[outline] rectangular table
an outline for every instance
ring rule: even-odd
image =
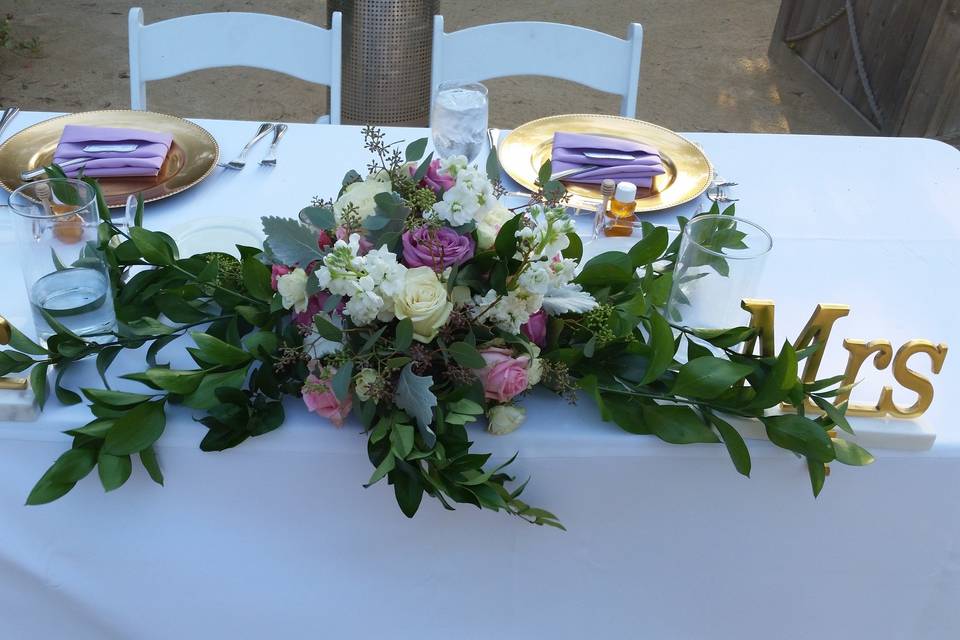
[[[532,479],[526,497],[559,515],[569,532],[530,527],[510,517],[464,507],[450,514],[428,499],[413,521],[401,515],[386,484],[362,489],[371,471],[357,426],[337,430],[290,400],[285,427],[223,453],[205,454],[195,448],[206,430],[179,412],[157,445],[167,486],[155,486],[138,466],[125,486],[105,496],[94,474],[59,501],[39,508],[21,506],[32,485],[69,442],[60,431],[86,422],[86,408],[51,405],[36,423],[0,423],[0,638],[389,637],[720,638],[953,638],[960,625],[960,428],[951,414],[960,379],[952,354],[938,377],[916,362],[938,389],[932,408],[916,425],[918,433],[937,431],[937,441],[926,451],[875,450],[876,464],[856,470],[836,465],[819,500],[811,497],[804,463],[763,441],[749,442],[755,460],[751,480],[737,475],[721,446],[676,446],[628,434],[600,421],[588,400],[575,408],[544,394],[529,399],[527,424],[509,437],[492,437],[473,427],[477,447],[501,458],[521,452],[513,472]],[[725,178],[737,180],[738,214],[766,226],[775,239],[759,292],[777,301],[777,339],[794,338],[818,302],[847,303],[853,312],[836,324],[821,373],[843,372],[842,338],[890,338],[895,348],[912,337],[960,345],[955,294],[960,250],[960,152],[930,140],[734,134],[693,134]],[[335,195],[344,171],[366,165],[359,128],[291,124],[274,170],[251,164],[242,172],[218,171],[202,184],[167,200],[146,205],[145,225],[165,231],[198,216],[294,216],[314,195]],[[28,316],[25,293],[14,259],[7,258],[0,283],[0,313],[22,326]],[[229,159],[256,128],[253,123],[197,120],[214,134]],[[855,401],[875,401],[879,385],[893,383],[888,371],[871,375],[854,393]],[[869,436],[894,422],[859,419],[853,425]],[[424,129],[391,129],[387,138],[411,140],[428,134]],[[695,209],[693,204],[651,217],[667,224]],[[13,131],[52,114],[26,113],[16,119]],[[12,255],[7,222],[0,229],[5,255]],[[912,403],[912,393],[897,389],[898,403]],[[116,364],[116,373],[139,364],[135,359]],[[79,373],[67,383],[90,385]]]

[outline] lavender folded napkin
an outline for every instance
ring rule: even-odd
[[[555,132],[552,150],[552,169],[554,173],[587,165],[599,165],[598,168],[574,175],[562,181],[597,184],[606,179],[630,182],[642,188],[650,188],[654,177],[665,173],[658,150],[653,147],[639,142],[613,137],[563,132]],[[596,158],[585,156],[585,152],[628,154],[634,156],[634,160]]]
[[[91,177],[157,176],[173,141],[171,134],[131,129],[96,127],[76,125],[66,125],[54,155],[54,162],[58,163],[75,158],[89,157],[93,158],[82,166],[83,175]],[[137,145],[133,151],[124,152],[113,150],[86,152],[83,148],[93,145],[130,145]],[[64,170],[67,175],[73,178],[81,172],[81,166],[75,165]]]

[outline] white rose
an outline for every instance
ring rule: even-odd
[[[363,368],[355,377],[355,391],[358,398],[362,401],[368,401],[371,397],[370,392],[372,391],[371,386],[378,381],[379,377],[377,371],[371,368]]]
[[[285,309],[293,308],[298,314],[306,311],[308,304],[308,297],[306,293],[307,273],[301,268],[296,268],[292,272],[280,276],[277,281],[277,289],[282,297],[282,304]]]
[[[377,194],[391,192],[392,186],[389,180],[381,175],[373,175],[362,181],[355,182],[347,186],[343,194],[333,205],[333,208],[338,224],[341,220],[342,213],[349,203],[356,207],[358,215],[362,221],[374,212],[376,205],[374,198]]]
[[[492,248],[498,233],[503,224],[516,215],[498,202],[478,219],[476,228],[478,239],[478,248],[485,250]]]
[[[524,408],[511,405],[502,404],[496,405],[489,409],[487,413],[488,423],[488,432],[495,435],[504,435],[510,433],[518,428],[524,421],[526,412]]]
[[[412,322],[415,340],[426,343],[430,342],[435,336],[437,332],[446,322],[454,305],[448,300],[446,289],[432,269],[426,266],[407,269],[402,290],[394,299],[394,313],[398,319],[409,318]]]

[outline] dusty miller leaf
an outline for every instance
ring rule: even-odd
[[[267,237],[265,244],[276,259],[287,265],[294,265],[305,266],[314,261],[321,259],[323,255],[319,249],[317,236],[306,226],[292,219],[270,216],[262,218],[263,229]]]
[[[412,363],[408,363],[401,372],[394,398],[395,405],[416,419],[421,428],[427,428],[433,421],[432,408],[437,405],[437,398],[431,390],[433,382],[432,376],[418,376],[412,372]]]

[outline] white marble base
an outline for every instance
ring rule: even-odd
[[[33,390],[29,388],[21,390],[0,389],[0,421],[23,422],[36,420],[39,414],[39,410]]]

